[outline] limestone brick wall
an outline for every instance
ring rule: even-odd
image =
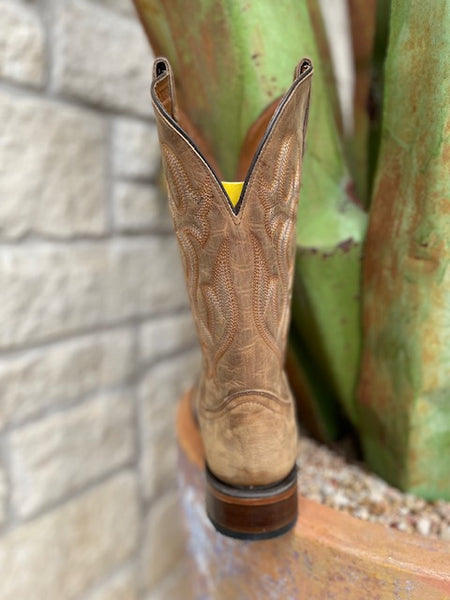
[[[177,506],[173,420],[176,398],[190,383],[198,367],[199,358],[178,255],[165,198],[159,188],[160,167],[156,131],[149,100],[152,56],[129,0],[0,0],[0,600],[184,600],[186,571],[183,560],[184,545]]]

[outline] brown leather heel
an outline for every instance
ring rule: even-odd
[[[206,466],[206,507],[208,516],[215,528],[224,535],[235,538],[249,540],[257,540],[273,538],[283,534],[293,527],[297,519],[298,510],[297,493],[297,471],[295,466],[287,477],[278,483],[270,486],[233,487],[217,479],[211,471]]]

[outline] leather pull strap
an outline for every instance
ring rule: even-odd
[[[312,70],[312,63],[310,59],[308,58],[304,58],[296,67],[294,73],[294,81],[297,79],[308,70]]]
[[[173,73],[167,59],[163,57],[160,57],[155,59],[153,66],[153,78],[156,92],[160,101],[169,115],[177,121],[177,108]]]

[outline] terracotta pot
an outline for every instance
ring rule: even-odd
[[[299,518],[294,530],[282,537],[274,540],[245,542],[227,538],[216,532],[206,517],[204,505],[203,449],[200,434],[190,412],[189,396],[185,396],[179,405],[177,419],[177,431],[179,446],[179,470],[182,504],[188,535],[188,553],[191,564],[193,595],[196,600],[392,600],[450,600],[450,543],[408,534],[376,524],[359,520],[344,513],[301,497],[299,501]]]

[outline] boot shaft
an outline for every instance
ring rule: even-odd
[[[221,398],[246,389],[264,390],[285,397],[288,392],[282,373],[289,321],[295,254],[295,230],[305,132],[308,112],[312,68],[309,61],[302,61],[295,71],[294,83],[280,101],[261,141],[248,171],[239,201],[234,207],[216,174],[200,151],[178,123],[173,78],[168,61],[159,58],[155,63],[152,97],[157,121],[163,164],[168,186],[170,208],[184,266],[189,296],[204,360],[204,375]]]

